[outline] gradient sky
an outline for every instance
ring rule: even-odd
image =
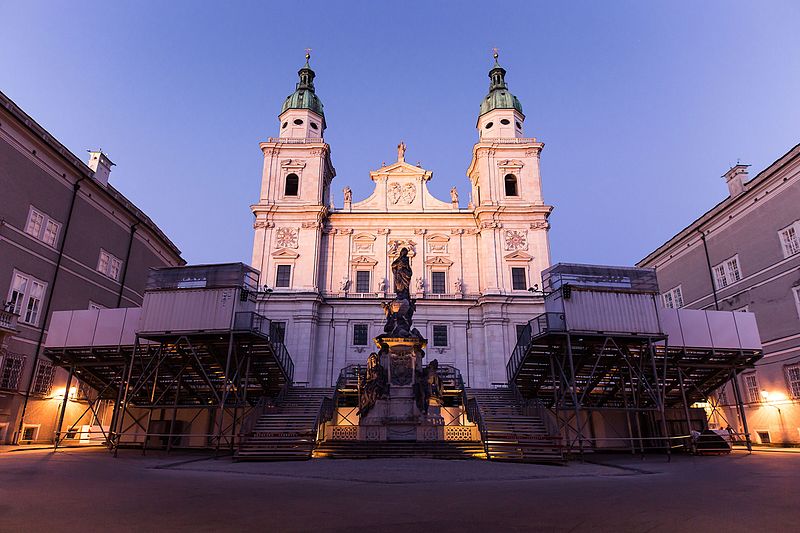
[[[433,171],[430,190],[445,201],[456,184],[466,205],[469,187],[465,172],[470,160],[479,103],[487,91],[492,46],[499,47],[510,90],[522,101],[526,134],[544,141],[542,172],[545,201],[554,206],[550,236],[553,261],[632,265],[728,194],[721,175],[738,160],[751,166],[752,177],[800,141],[800,4],[796,1],[726,2],[696,1],[478,2],[330,2],[69,1],[1,0],[0,5],[0,88],[79,157],[86,159],[86,149],[102,147],[116,164],[110,182],[152,217],[192,262],[250,261],[252,228],[249,205],[257,201],[262,156],[257,143],[278,132],[277,114],[284,98],[293,91],[306,46],[312,48],[317,92],[324,103],[335,176],[335,205],[342,206],[342,187],[352,186],[355,202],[371,194],[369,171],[395,159],[398,141],[408,144],[407,160]]]

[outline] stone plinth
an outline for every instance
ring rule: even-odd
[[[416,405],[414,390],[416,377],[422,368],[423,349],[426,344],[426,340],[416,337],[379,337],[374,340],[380,349],[380,362],[387,370],[389,386],[389,396],[378,400],[368,414],[359,420],[358,440],[382,440],[419,441],[444,440],[444,422],[439,412],[438,403],[433,402],[427,415],[420,412]]]

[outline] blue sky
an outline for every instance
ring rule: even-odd
[[[250,261],[253,218],[248,206],[257,200],[262,157],[257,143],[277,133],[277,115],[283,100],[293,89],[306,46],[312,48],[317,92],[324,103],[333,163],[337,170],[333,188],[340,206],[342,187],[351,186],[357,201],[372,191],[368,172],[393,159],[400,139],[408,145],[407,159],[435,172],[429,188],[443,200],[455,184],[465,204],[469,188],[465,173],[477,135],[474,129],[479,102],[487,91],[492,46],[499,47],[510,90],[521,100],[526,116],[525,133],[546,142],[541,162],[545,200],[555,206],[550,236],[553,261],[629,264],[637,261],[728,194],[721,174],[738,161],[752,165],[753,176],[800,141],[800,2],[723,2],[403,2],[109,2],[4,0],[1,4],[0,88],[82,159],[87,148],[102,147],[116,164],[110,181],[151,216],[178,245],[189,262]]]

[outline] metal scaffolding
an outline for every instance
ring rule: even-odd
[[[761,356],[760,350],[726,350],[669,346],[667,335],[617,334],[569,330],[562,314],[546,312],[530,321],[521,335],[507,365],[507,380],[521,395],[544,405],[555,416],[567,453],[578,453],[617,441],[633,452],[643,452],[648,449],[661,449],[668,453],[672,448],[691,446],[689,435],[693,428],[691,405],[707,399],[710,394],[741,371],[752,367]],[[593,412],[624,412],[627,435],[618,437],[597,438],[594,433]],[[741,397],[733,379],[737,405],[744,425],[749,450],[750,442]],[[681,411],[683,420],[676,424],[676,411]]]
[[[106,441],[115,454],[120,447],[130,445],[171,449],[175,446],[233,450],[243,419],[262,398],[275,396],[293,380],[293,363],[283,343],[270,336],[270,320],[254,312],[237,312],[232,328],[227,331],[150,332],[137,334],[133,344],[113,346],[77,346],[50,348],[44,353],[56,364],[70,370],[66,390],[70,388],[73,378],[79,379],[99,392],[86,409],[94,411],[101,400],[113,401],[113,413]],[[56,448],[76,425],[63,432],[64,411],[62,407],[55,440]],[[205,413],[207,430],[199,432],[187,429]],[[179,412],[190,416],[189,420],[178,416]]]

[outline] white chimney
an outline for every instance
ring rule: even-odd
[[[108,184],[109,176],[111,171],[111,167],[115,164],[100,150],[89,150],[90,155],[88,165],[94,172],[94,178],[104,186]]]
[[[748,177],[748,167],[751,165],[745,165],[736,163],[737,164],[728,170],[723,176],[725,179],[729,189],[729,193],[731,198],[735,197],[742,193],[745,189],[744,184]]]

